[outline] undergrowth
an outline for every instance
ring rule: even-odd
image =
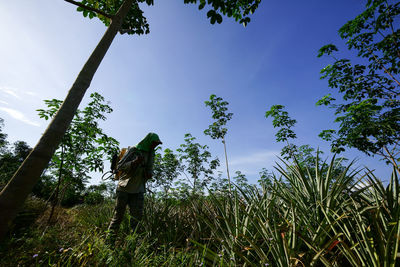
[[[128,214],[124,219],[114,247],[105,245],[108,224],[112,216],[114,201],[107,201],[98,205],[82,205],[67,209],[57,208],[54,221],[48,226],[49,210],[45,208],[43,201],[33,198],[27,202],[25,211],[17,218],[13,233],[1,246],[1,266],[215,266],[399,266],[400,206],[399,178],[395,169],[387,186],[369,172],[362,174],[360,170],[351,171],[351,165],[340,172],[335,171],[335,160],[330,164],[316,165],[315,170],[310,170],[297,164],[277,166],[280,176],[267,188],[237,188],[231,193],[196,196],[183,200],[160,198],[150,195],[146,196],[144,218],[135,234],[130,231]]]

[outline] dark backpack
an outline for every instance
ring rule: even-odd
[[[121,173],[121,172],[117,170],[117,168],[118,164],[122,158],[125,154],[127,150],[127,148],[122,148],[119,153],[117,153],[113,154],[111,161],[111,168],[110,166],[112,173],[116,174],[115,175],[115,180],[118,180]]]

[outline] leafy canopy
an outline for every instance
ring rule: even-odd
[[[27,143],[23,141],[16,141],[11,148],[4,146],[0,151],[0,189],[6,185],[20,165],[31,151],[31,147]],[[6,139],[2,140],[6,143],[8,143]]]
[[[327,141],[331,142],[332,151],[337,152],[345,151],[345,147],[353,147],[369,155],[375,154],[392,158],[399,154],[400,128],[400,83],[398,77],[400,70],[400,2],[380,0],[368,0],[365,11],[339,29],[340,38],[347,40],[347,48],[357,52],[357,59],[352,61],[346,58],[340,59],[334,57],[334,62],[321,70],[321,79],[327,79],[329,87],[336,90],[342,97],[342,101],[338,101],[330,94],[318,100],[317,105],[324,105],[336,110],[336,122],[340,124],[338,130],[329,129],[321,132],[320,137]],[[339,50],[335,45],[331,44],[321,47],[318,56],[331,55]]]
[[[277,142],[283,142],[287,144],[282,148],[281,153],[282,157],[287,160],[291,158],[293,159],[297,156],[302,156],[306,151],[306,154],[310,154],[314,149],[309,150],[309,145],[298,147],[291,142],[289,143],[290,139],[296,139],[297,137],[295,133],[292,129],[295,125],[297,121],[289,116],[288,112],[284,110],[285,106],[281,105],[272,105],[270,110],[266,111],[265,116],[267,118],[272,117],[274,121],[272,121],[274,128],[279,128],[278,132],[275,135]]]
[[[196,138],[189,133],[187,133],[184,138],[184,142],[177,150],[179,153],[179,157],[180,161],[186,163],[183,168],[183,170],[188,172],[191,176],[193,180],[193,192],[201,192],[208,183],[213,179],[212,175],[214,170],[219,166],[219,159],[210,160],[212,154],[208,151],[209,147],[206,145],[202,145],[196,142]]]
[[[163,154],[157,151],[156,151],[153,170],[154,187],[158,187],[162,189],[164,196],[167,196],[169,191],[172,186],[173,181],[179,176],[183,168],[183,167],[177,155],[170,149],[166,148],[163,152]]]
[[[63,181],[70,184],[73,189],[70,190],[81,191],[84,189],[84,185],[89,178],[88,173],[92,171],[103,171],[104,167],[104,159],[110,159],[112,154],[118,150],[118,141],[104,133],[99,125],[99,121],[106,120],[105,114],[111,113],[112,109],[102,96],[98,93],[92,93],[90,103],[82,110],[77,110],[72,122],[64,136],[60,145],[53,156],[49,168],[53,174],[63,178]],[[39,116],[47,120],[55,115],[63,101],[55,99],[44,101],[48,109],[38,109]]]
[[[6,139],[7,139],[7,134],[3,133],[4,121],[1,117],[0,120],[0,153],[2,150],[7,144],[8,143]]]
[[[246,26],[250,21],[249,15],[254,13],[261,1],[262,0],[184,0],[184,4],[193,4],[198,5],[199,11],[206,7],[209,8],[207,15],[211,24],[220,23],[222,22],[222,15],[233,18],[238,22]],[[117,11],[124,1],[124,0],[83,0],[79,3],[91,9],[89,9],[79,6],[76,10],[82,12],[83,16],[91,18],[98,17],[106,26],[110,25],[112,17]],[[135,0],[124,21],[120,33],[137,34],[149,34],[149,24],[144,16],[139,4],[143,3],[149,6],[154,5],[154,0]],[[101,11],[101,14],[95,10]],[[104,15],[105,12],[108,16]]]
[[[294,132],[291,128],[295,125],[297,121],[295,119],[291,119],[288,114],[288,112],[284,110],[285,106],[281,105],[272,105],[269,111],[266,111],[265,116],[266,118],[271,117],[273,118],[273,124],[274,128],[280,128],[276,135],[276,141],[279,142],[286,142],[290,139],[292,139],[296,138],[296,134]]]
[[[273,124],[274,128],[279,128],[278,132],[275,135],[277,142],[285,142],[286,144],[282,149],[280,155],[286,160],[292,159],[296,165],[306,168],[313,174],[318,166],[326,168],[327,163],[322,161],[320,155],[324,154],[324,152],[314,148],[307,144],[305,145],[297,145],[292,142],[297,138],[296,134],[292,128],[296,125],[297,121],[289,116],[288,112],[284,110],[285,106],[281,105],[274,105],[266,112],[265,117],[273,117]],[[261,178],[259,181],[262,186],[271,186],[269,179],[273,178],[273,174],[269,174],[265,169],[260,174]],[[338,173],[342,172],[344,167],[342,163],[348,160],[342,157],[334,160],[335,162],[335,168],[332,172]],[[308,172],[306,175],[311,176]]]
[[[204,134],[209,136],[214,139],[223,139],[227,132],[227,128],[224,127],[228,121],[233,117],[233,113],[226,113],[228,109],[227,107],[229,103],[221,98],[216,96],[217,95],[212,94],[209,101],[205,101],[206,106],[210,107],[212,111],[212,118],[216,120],[209,126],[209,128],[204,131]]]
[[[61,161],[61,147],[64,147],[65,151],[64,160],[69,163],[69,167],[77,170],[82,167],[82,172],[97,171],[103,171],[103,157],[109,159],[113,153],[118,149],[118,141],[104,133],[99,125],[99,121],[107,119],[105,115],[113,111],[108,103],[104,103],[105,99],[98,93],[91,93],[91,102],[82,110],[78,110],[61,143],[60,147],[55,154],[53,158],[53,163],[57,163]],[[47,120],[55,115],[63,101],[55,99],[44,101],[48,109],[38,109],[39,116]]]

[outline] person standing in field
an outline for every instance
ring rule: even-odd
[[[148,133],[146,137],[135,146],[129,148],[119,162],[118,161],[117,169],[120,173],[118,184],[116,191],[116,204],[113,215],[108,230],[107,243],[114,244],[118,230],[123,219],[127,205],[129,206],[130,218],[130,225],[134,232],[135,231],[139,222],[142,218],[144,205],[144,195],[146,188],[146,183],[152,176],[153,165],[154,161],[155,149],[157,145],[162,144],[157,134],[153,133]]]

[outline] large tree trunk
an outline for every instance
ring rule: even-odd
[[[0,240],[3,239],[11,222],[15,217],[30,192],[38,181],[43,171],[47,165],[62,139],[73,118],[78,107],[97,69],[121,26],[123,21],[131,7],[133,0],[125,0],[117,13],[113,18],[109,27],[93,52],[83,67],[67,95],[61,107],[34,148],[16,172],[4,189],[0,192]]]

